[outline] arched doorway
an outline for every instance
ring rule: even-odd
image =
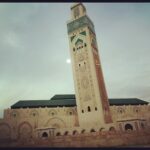
[[[91,129],[90,132],[97,132],[93,129]]]
[[[110,131],[114,132],[115,130],[115,128],[114,127],[110,127],[109,130]]]
[[[67,130],[64,134],[65,136],[69,134],[69,132]]]
[[[47,132],[43,132],[42,137],[44,138],[48,138],[48,133]]]
[[[23,140],[27,140],[31,138],[32,136],[32,127],[30,123],[25,121],[26,122],[22,122],[19,126],[18,135],[19,135],[19,139]]]
[[[125,125],[125,129],[126,131],[133,130],[133,126],[132,125],[128,123],[128,124]]]
[[[85,129],[84,128],[81,132],[81,134],[85,133]]]

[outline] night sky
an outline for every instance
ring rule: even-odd
[[[13,104],[20,100],[47,100],[56,94],[74,94],[74,85],[71,65],[69,62],[70,57],[69,48],[69,42],[67,32],[67,21],[71,19],[71,13],[70,8],[73,3],[0,3],[0,103],[0,116],[2,118],[3,110],[8,108]],[[107,92],[109,98],[129,98],[133,97],[142,99],[150,102],[150,3],[84,3],[88,15],[94,23],[97,39],[100,57],[106,86]]]

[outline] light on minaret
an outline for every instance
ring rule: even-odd
[[[67,24],[69,40],[71,59],[73,72],[75,92],[76,96],[77,109],[79,118],[79,122],[80,126],[98,126],[103,125],[107,123],[111,123],[112,121],[110,112],[108,99],[106,90],[103,77],[101,65],[98,50],[95,32],[93,23],[90,19],[86,14],[86,10],[85,6],[81,3],[76,3],[78,4],[74,4],[71,8],[72,18]]]

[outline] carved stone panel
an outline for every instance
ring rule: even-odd
[[[22,140],[30,139],[32,135],[32,129],[33,131],[31,124],[29,122],[25,121],[23,122],[19,125],[18,132],[19,139]]]
[[[89,82],[87,77],[86,76],[82,78],[81,83],[82,87],[85,89],[87,89],[89,85]]]
[[[94,26],[92,22],[87,16],[82,16],[84,17],[80,17],[80,18],[73,21],[67,24],[68,32],[69,33],[70,33],[79,28],[81,28],[87,25],[88,25],[88,26],[92,31],[93,32],[95,33]]]

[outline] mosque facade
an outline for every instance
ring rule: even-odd
[[[103,134],[108,135],[113,134],[112,137],[117,135],[119,141],[125,132],[130,140],[130,135],[134,134],[134,138],[135,140],[138,134],[144,139],[145,137],[145,144],[150,143],[150,106],[148,102],[135,98],[108,99],[107,93],[104,81],[97,43],[94,25],[90,18],[87,15],[85,6],[81,3],[76,3],[71,8],[71,20],[67,22],[68,36],[69,40],[71,60],[75,91],[75,95],[71,94],[57,95],[53,96],[50,100],[29,100],[19,101],[9,108],[4,110],[4,114],[3,119],[0,119],[0,145],[4,146],[5,145],[15,146],[21,144],[33,145],[34,146],[40,145],[44,146],[44,145],[57,147],[58,145],[67,146],[71,143],[78,143],[77,145],[81,146],[85,145],[86,146],[92,141],[92,146],[101,146],[101,140],[92,140],[94,136],[103,140],[105,139]],[[134,144],[142,139],[137,139]],[[118,141],[114,144],[119,145]],[[68,139],[68,143],[64,139]],[[106,139],[107,143],[108,139]]]

